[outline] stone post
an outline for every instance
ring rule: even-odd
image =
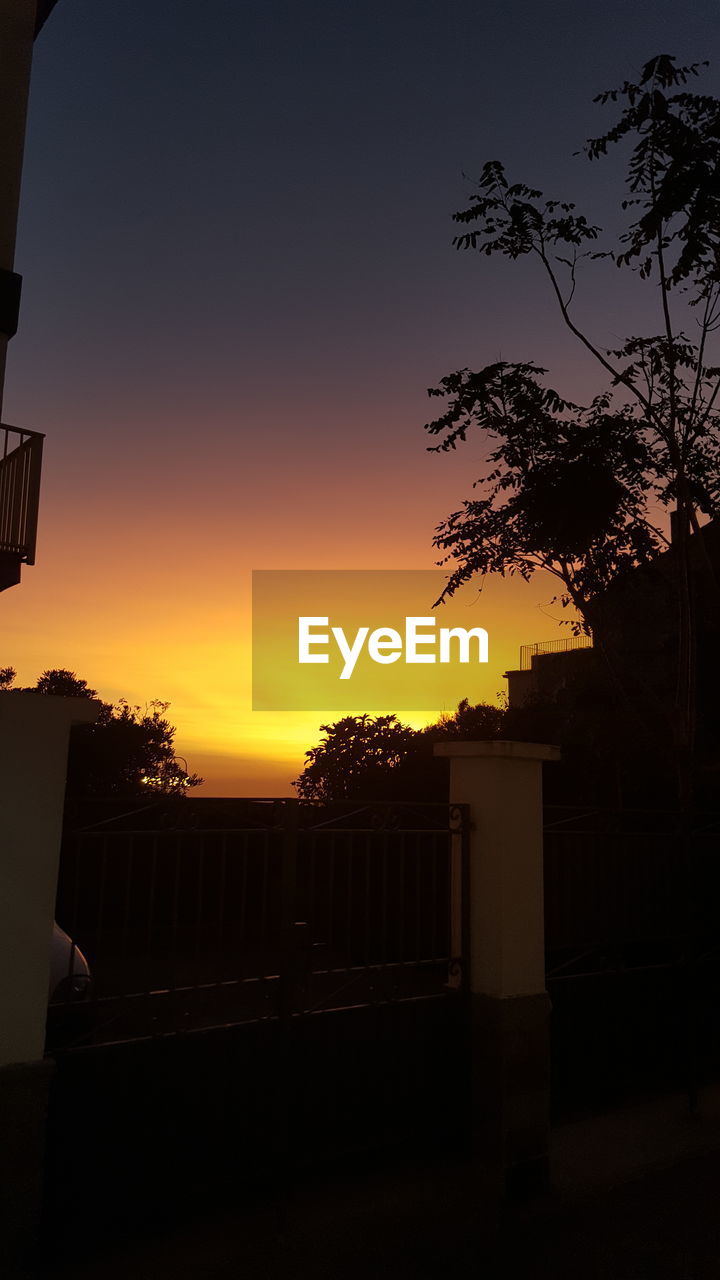
[[[0,691],[0,1134],[0,1245],[3,1275],[21,1268],[31,1247],[40,1211],[47,1100],[51,1066],[43,1057],[48,995],[50,954],[63,815],[69,733],[72,723],[95,721],[100,704],[87,699],[55,697],[32,692]]]
[[[434,754],[450,758],[450,803],[467,804],[470,810],[469,881],[470,972],[469,979],[472,1032],[472,1139],[474,1152],[501,1192],[518,1193],[542,1188],[547,1179],[549,1124],[549,1000],[545,987],[543,864],[542,763],[560,759],[558,747],[509,741],[465,742],[436,743]]]

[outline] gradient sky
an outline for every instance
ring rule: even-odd
[[[323,716],[250,711],[250,576],[252,568],[431,568],[433,527],[469,494],[483,457],[478,439],[449,456],[428,454],[422,424],[438,410],[425,394],[446,372],[499,359],[536,359],[561,393],[585,399],[601,386],[595,369],[566,336],[533,267],[454,253],[452,219],[485,159],[502,158],[511,173],[612,223],[614,164],[592,166],[572,153],[609,118],[590,101],[597,91],[636,76],[642,63],[659,51],[715,62],[701,85],[720,94],[717,0],[518,3],[514,0],[61,0],[36,45],[16,267],[25,276],[20,329],[10,348],[4,419],[47,433],[37,565],[0,598],[4,636],[0,665],[13,664],[25,684],[49,666],[70,667],[109,699],[170,700],[178,751],[206,778],[205,794],[287,794]],[[486,582],[483,623],[490,632],[491,662],[467,696],[494,700],[520,644],[559,636],[551,580]],[[580,309],[600,342],[611,346],[648,313],[632,281],[600,267],[589,276]],[[431,706],[401,718],[420,725],[441,710]]]

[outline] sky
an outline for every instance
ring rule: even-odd
[[[0,659],[29,684],[48,666],[73,669],[107,700],[168,701],[179,753],[203,778],[206,795],[284,795],[328,717],[319,712],[252,712],[250,574],[261,569],[432,569],[434,527],[466,498],[482,469],[483,441],[470,439],[453,454],[429,454],[423,426],[438,410],[426,391],[450,371],[500,360],[535,360],[568,398],[586,399],[603,385],[593,364],[566,333],[535,267],[454,251],[452,213],[464,205],[485,160],[503,159],[511,177],[578,204],[596,223],[617,226],[618,163],[592,164],[573,153],[610,118],[592,96],[629,78],[656,52],[714,63],[701,81],[704,92],[720,93],[720,18],[715,0],[521,3],[509,0],[59,0],[35,49],[16,264],[24,279],[19,333],[10,345],[3,420],[46,433],[37,563],[1,598],[3,647]],[[466,692],[471,701],[495,701],[522,644],[563,636],[553,581],[485,580],[481,600],[491,659]],[[611,346],[645,318],[653,300],[631,279],[598,264],[582,282],[577,312],[603,346]],[[420,726],[450,706],[404,711],[401,719]]]

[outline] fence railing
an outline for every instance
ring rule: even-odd
[[[0,428],[0,552],[16,555],[29,564],[34,564],[35,556],[43,442],[44,437],[41,433],[20,429],[3,424]]]
[[[234,817],[226,807],[223,826],[211,826],[213,810],[206,812],[207,827],[195,827],[192,800],[163,811],[148,807],[145,830],[138,827],[141,812],[103,821],[65,836],[56,908],[56,920],[87,957],[92,976],[96,1043],[358,1006],[438,995],[461,986],[467,931],[464,927],[467,817],[463,807],[438,804],[304,805],[296,801],[239,802]]]
[[[565,652],[578,649],[592,648],[592,638],[586,635],[580,635],[572,637],[525,645],[520,647],[520,670],[530,670],[532,666],[532,658],[539,655]]]
[[[720,831],[717,814],[696,814],[691,821],[676,813],[547,809],[544,839],[546,948],[548,957],[548,978],[570,977],[619,968],[630,969],[683,962],[716,944],[720,882]]]
[[[546,979],[552,1002],[553,1113],[566,1118],[650,1089],[686,1089],[691,1111],[696,1108],[699,1083],[716,1079],[720,1068],[720,1027],[717,993],[720,988],[720,814],[709,812],[654,811],[559,807],[545,809],[544,850],[544,884]]]

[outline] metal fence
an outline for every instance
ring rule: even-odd
[[[580,649],[591,648],[593,643],[591,637],[586,635],[578,635],[578,636],[524,645],[520,649],[520,670],[531,670],[533,656],[565,652]]]
[[[40,433],[21,429],[2,424],[0,428],[0,552],[17,555],[28,564],[34,564],[35,554],[43,443],[44,436]]]
[[[65,835],[55,918],[89,961],[93,997],[72,1010],[60,992],[50,1009],[47,1041],[51,1049],[77,1043],[101,1043],[386,1002],[442,995],[461,986],[467,932],[464,928],[467,818],[462,806],[398,804],[310,806],[293,800],[224,802],[223,806],[185,800],[96,820]]]
[[[618,1097],[662,1087],[685,1087],[694,1109],[699,1084],[714,1077],[720,1068],[720,820],[716,814],[555,808],[547,811],[544,837],[546,973],[552,1003],[553,1081],[556,1115],[579,1103],[601,1104]]]
[[[56,1001],[49,1009],[47,1050],[56,1060],[49,1102],[44,1229],[54,1248],[76,1256],[77,1242],[153,1223],[158,1214],[197,1209],[197,1205],[291,1177],[300,1169],[408,1145],[423,1153],[467,1142],[470,1056],[464,985],[467,815],[463,808],[444,805],[305,806],[294,801],[194,801],[188,798],[169,805],[134,806],[131,813],[97,805],[67,832],[62,852],[56,914],[59,923],[82,948],[92,970],[93,997],[75,1004]]]
[[[715,944],[718,933],[718,905],[720,901],[720,818],[711,814],[682,815],[675,812],[557,809],[547,810],[544,837],[545,887],[545,922],[549,977],[574,976],[610,967],[627,968],[686,959]]]

